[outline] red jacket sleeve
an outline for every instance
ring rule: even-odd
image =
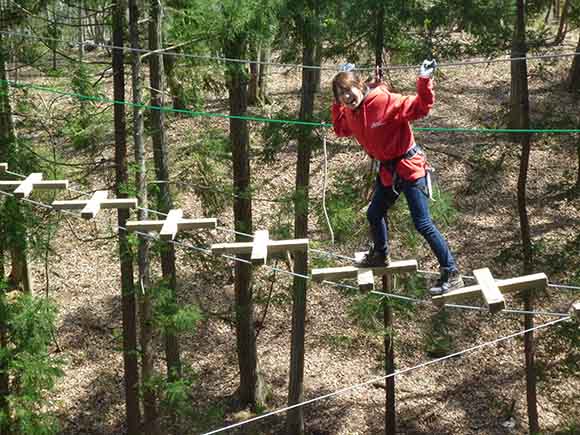
[[[352,132],[348,126],[344,111],[344,107],[336,103],[333,103],[332,108],[332,121],[335,132],[337,136],[342,137],[348,137],[352,136]]]
[[[414,96],[402,96],[398,94],[390,94],[384,113],[383,119],[388,120],[394,120],[402,122],[410,122],[421,118],[427,115],[430,111],[434,103],[434,95],[432,81],[430,78],[423,78],[419,77],[417,80],[417,94]]]

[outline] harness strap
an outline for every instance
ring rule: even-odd
[[[399,162],[403,160],[408,160],[412,159],[415,155],[423,152],[421,148],[416,144],[412,144],[414,145],[401,156],[394,159],[380,161],[381,165],[385,167],[391,174],[393,182],[392,188],[395,193],[398,194],[397,189],[399,184],[400,178],[396,171],[396,167]]]

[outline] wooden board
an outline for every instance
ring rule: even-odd
[[[366,292],[373,291],[375,288],[374,272],[370,269],[366,269],[360,268],[357,274],[357,283],[361,292]],[[364,258],[365,254],[364,252],[355,253],[355,261],[360,262]]]
[[[217,218],[202,218],[200,219],[182,219],[178,224],[179,230],[186,230],[207,229],[217,229]]]
[[[7,170],[8,172],[8,164],[6,163],[0,163],[0,174],[5,173]]]
[[[140,232],[159,231],[163,226],[164,220],[143,220],[139,221],[126,221],[126,228],[128,232],[134,232],[138,231]]]
[[[69,184],[69,180],[45,180],[40,182],[33,185],[34,190],[64,190],[68,189]]]
[[[344,266],[342,267],[315,269],[312,270],[312,280],[317,281],[351,278],[356,277],[361,268],[353,266]],[[417,268],[417,260],[403,260],[401,261],[392,261],[389,266],[377,267],[361,270],[371,270],[376,275],[383,276],[381,275],[416,272]]]
[[[496,313],[504,309],[505,309],[505,300],[503,295],[499,289],[489,269],[487,268],[483,268],[472,271],[481,289],[482,294],[489,309],[490,313]]]
[[[576,318],[576,321],[580,323],[580,302],[576,303],[575,302],[572,306],[572,311],[574,314]]]
[[[178,231],[186,230],[207,229],[215,229],[217,226],[217,218],[203,218],[201,219],[181,219],[178,223]],[[159,231],[163,226],[164,220],[143,220],[141,221],[127,221],[126,227],[128,231],[142,231],[140,232]]]
[[[101,203],[106,199],[108,195],[108,191],[96,191],[91,198],[91,199],[87,201],[85,207],[81,211],[81,217],[88,220],[94,218],[101,208]]]
[[[265,265],[267,261],[268,251],[269,234],[268,230],[260,230],[255,232],[253,245],[251,253],[251,260],[252,264]]]
[[[21,185],[22,184],[22,180],[1,180],[0,183],[0,190],[8,189],[11,190],[15,189]]]
[[[87,200],[60,200],[52,202],[52,207],[56,210],[74,210],[83,209],[87,204]]]
[[[13,192],[16,198],[24,198],[28,197],[34,188],[34,183],[42,181],[42,173],[32,173],[24,180],[21,183]]]
[[[137,208],[138,204],[137,199],[133,198],[129,198],[125,199],[108,199],[101,202],[101,209],[130,209]]]
[[[174,240],[176,235],[178,231],[178,221],[182,218],[183,214],[182,209],[174,209],[170,210],[164,222],[159,234],[161,240]]]
[[[294,239],[292,240],[270,240],[268,243],[268,254],[271,258],[274,255],[284,255],[288,252],[307,251],[309,244],[309,239]],[[224,254],[251,254],[253,247],[253,242],[240,242],[236,243],[229,243],[215,244],[210,247],[212,253],[217,255]]]
[[[535,274],[502,280],[497,280],[496,284],[502,293],[513,292],[530,289],[542,289],[546,288],[548,281],[547,276],[543,273],[539,273]],[[480,285],[475,285],[452,291],[443,295],[433,297],[432,301],[437,304],[443,304],[461,301],[475,297],[482,297],[482,290]]]

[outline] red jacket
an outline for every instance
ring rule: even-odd
[[[394,159],[402,156],[412,147],[415,142],[410,122],[423,117],[428,114],[434,103],[434,95],[432,87],[432,80],[428,78],[417,78],[417,96],[403,96],[389,92],[387,86],[383,84],[371,89],[357,109],[353,110],[345,107],[335,102],[332,107],[332,120],[336,136],[347,137],[354,136],[371,158],[382,161]],[[397,175],[406,180],[413,181],[425,176],[425,156],[417,153],[412,159],[400,161],[396,167]],[[380,176],[383,186],[392,186],[392,177],[389,171],[381,165]]]

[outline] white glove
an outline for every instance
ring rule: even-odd
[[[356,67],[356,65],[351,63],[346,63],[339,66],[339,71],[342,72],[348,72],[353,71]]]
[[[437,62],[433,59],[434,60],[424,60],[420,67],[419,74],[420,77],[428,78],[432,78],[432,77],[437,66]]]

